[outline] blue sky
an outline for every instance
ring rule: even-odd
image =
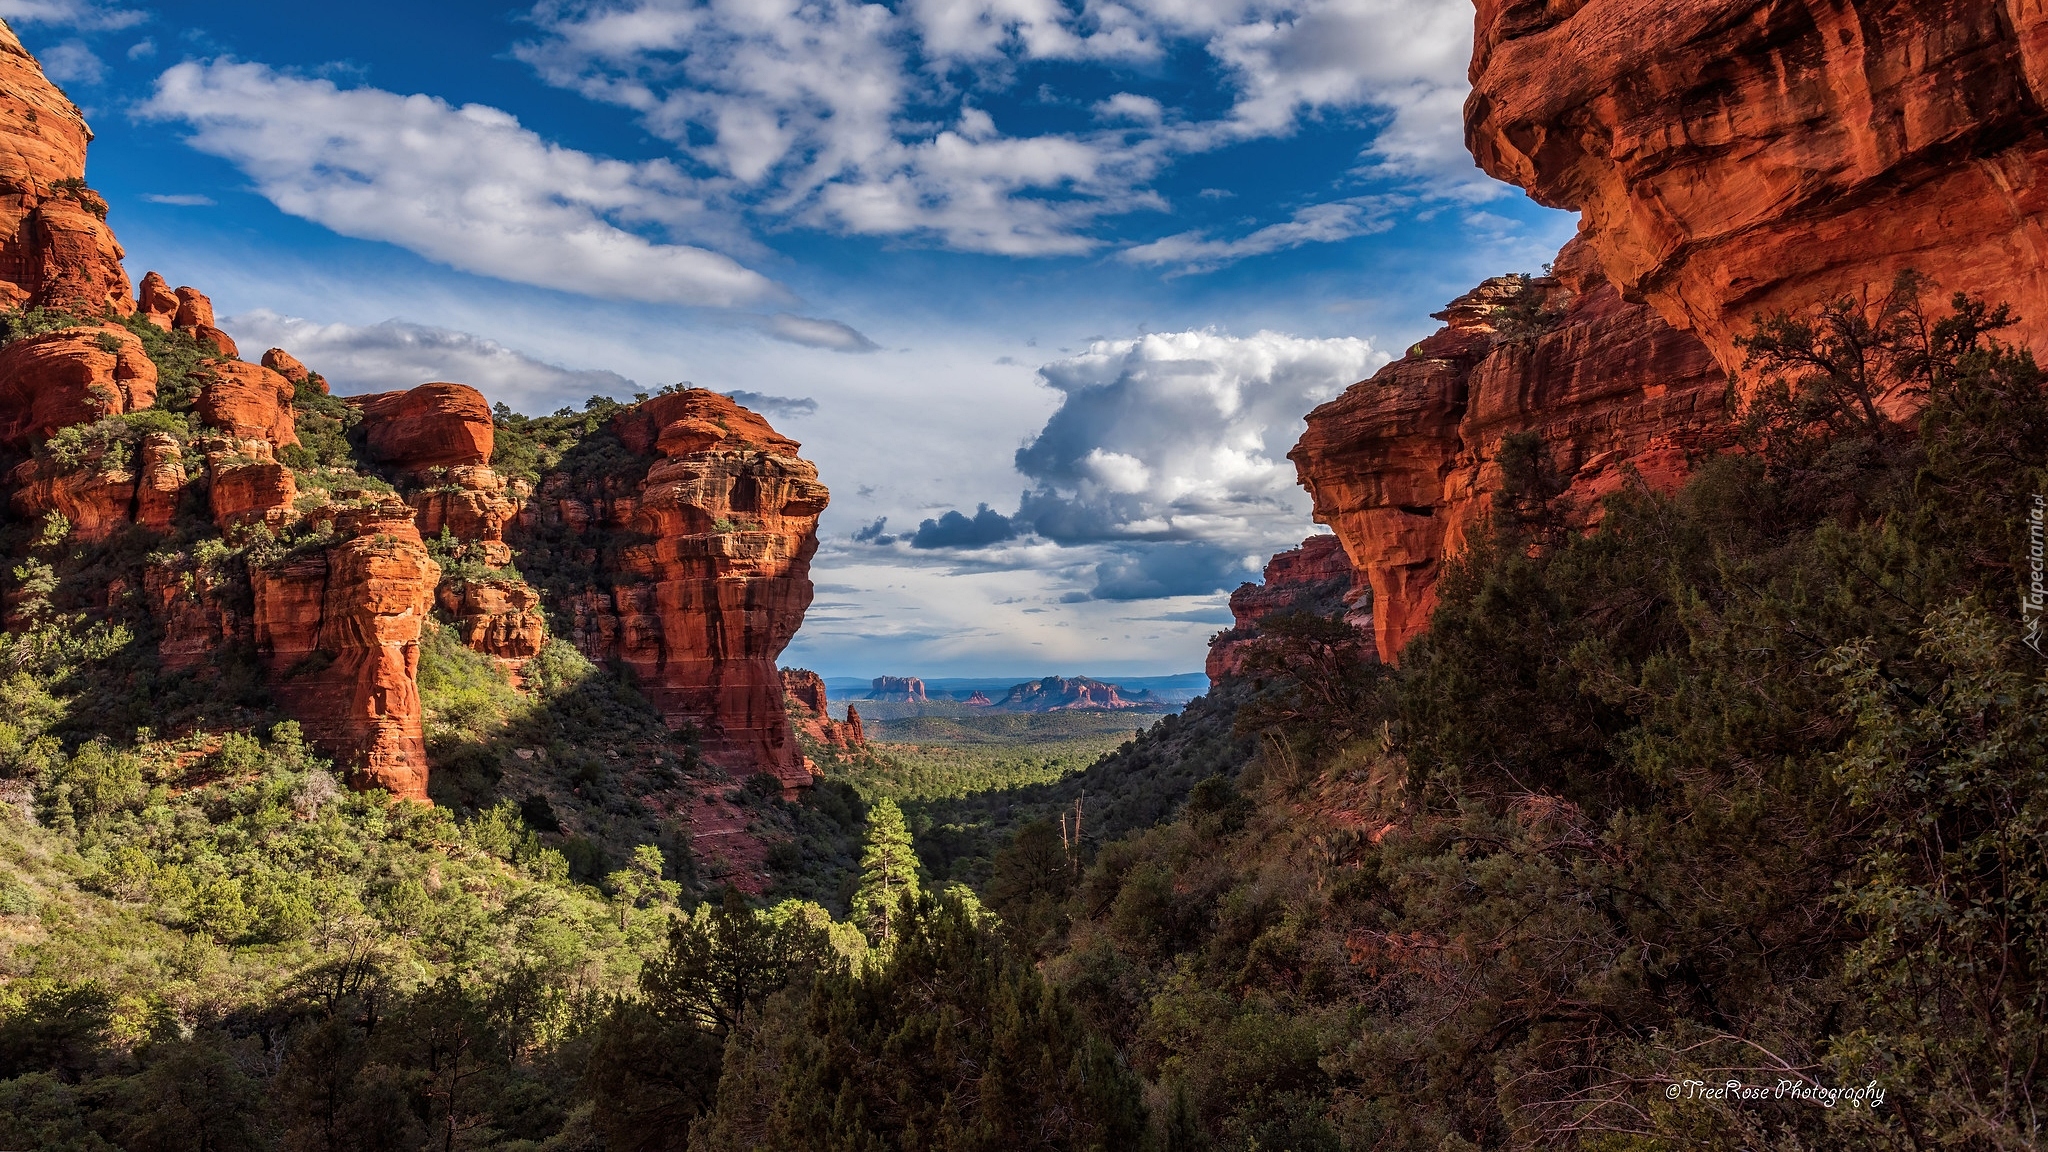
[[[817,462],[835,498],[821,526],[817,604],[785,660],[833,675],[1150,675],[1196,669],[1231,588],[1314,527],[1286,457],[1306,412],[1436,327],[1427,314],[1486,275],[1538,268],[1573,225],[1473,169],[1458,126],[1472,18],[1467,0],[565,0],[311,5],[0,0],[0,9],[97,130],[88,179],[108,198],[130,268],[203,289],[245,349],[283,345],[351,392],[453,378],[530,413],[683,380],[746,395]]]

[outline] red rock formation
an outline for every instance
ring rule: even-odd
[[[970,706],[980,707],[993,705],[993,701],[982,690],[974,690],[963,703]]]
[[[195,407],[205,425],[224,431],[237,440],[263,440],[278,448],[299,443],[295,433],[294,389],[289,381],[270,369],[238,361],[207,361],[208,379],[202,388]]]
[[[704,451],[729,440],[736,446],[750,446],[793,457],[801,446],[776,432],[761,416],[712,391],[691,388],[659,395],[615,416],[613,427],[630,451],[643,456],[652,452],[669,458]]]
[[[428,539],[440,536],[444,529],[457,540],[477,548],[480,559],[496,568],[511,564],[513,555],[503,536],[508,526],[519,516],[531,487],[523,481],[507,481],[487,466],[466,465],[449,468],[442,484],[412,491],[407,498],[414,508],[420,533]]]
[[[0,350],[0,444],[19,447],[34,437],[48,437],[65,427],[153,406],[156,397],[157,373],[137,337],[116,325],[63,330],[17,341]]]
[[[250,639],[252,622],[238,604],[241,599],[216,570],[194,563],[188,555],[181,553],[163,562],[150,564],[143,572],[145,602],[163,631],[157,654],[167,669],[187,670],[204,664],[228,643]]]
[[[129,281],[121,263],[124,253],[105,224],[106,202],[83,186],[87,146],[93,135],[75,105],[50,83],[10,29],[0,23],[0,132],[5,134],[6,146],[0,149],[0,308],[43,307],[96,316],[111,308],[123,316],[132,311]]]
[[[1230,598],[1234,626],[1213,638],[1205,666],[1212,685],[1241,670],[1246,646],[1259,635],[1259,623],[1272,616],[1295,612],[1308,612],[1324,616],[1342,613],[1356,626],[1370,631],[1372,618],[1367,590],[1335,535],[1311,535],[1298,548],[1275,554],[1263,570],[1263,584],[1243,583]]]
[[[507,661],[523,661],[537,655],[546,641],[546,621],[539,611],[540,595],[530,586],[519,579],[492,579],[479,581],[443,582],[436,593],[441,608],[453,619],[457,635],[469,648]]]
[[[814,672],[802,669],[781,669],[780,675],[783,691],[792,719],[799,730],[814,740],[843,752],[862,750],[867,747],[863,725],[857,709],[849,704],[847,720],[836,721],[829,715],[826,689],[822,679]]]
[[[328,385],[324,378],[313,372],[291,354],[280,348],[271,348],[264,353],[260,361],[263,366],[276,372],[297,386],[311,384],[322,396],[329,393]]]
[[[430,469],[488,465],[495,438],[489,404],[479,392],[463,384],[434,382],[405,391],[346,398],[361,409],[367,444],[375,459],[406,473],[421,473]]]
[[[181,303],[178,297],[159,273],[150,270],[137,288],[136,311],[156,327],[168,331],[172,329]]]
[[[208,460],[211,480],[210,502],[215,524],[224,532],[259,522],[278,529],[298,517],[293,507],[298,495],[295,478],[290,469],[270,459],[251,458],[223,452],[212,454]]]
[[[613,426],[627,443],[662,454],[636,484],[628,475],[585,484],[559,474],[545,481],[522,519],[523,529],[559,528],[589,542],[583,559],[599,561],[598,537],[616,531],[638,541],[620,546],[604,575],[610,587],[591,587],[559,606],[573,621],[569,639],[594,659],[616,660],[628,669],[671,726],[696,726],[707,759],[736,773],[770,772],[792,791],[810,783],[790,726],[774,661],[798,628],[813,595],[808,566],[817,546],[815,524],[829,497],[813,466],[795,455],[798,446],[726,397],[695,389],[656,398],[620,413]]]
[[[929,699],[922,679],[915,677],[884,677],[875,677],[871,683],[871,690],[865,698],[871,700],[904,703],[925,703]]]
[[[250,572],[255,604],[254,632],[258,653],[275,676],[274,690],[313,740],[337,759],[358,786],[383,788],[400,798],[426,802],[427,766],[416,677],[420,636],[440,573],[417,534],[410,508],[394,500],[380,505],[345,509],[334,522],[339,542],[323,551]]]
[[[215,326],[214,311],[209,298],[192,287],[181,287],[176,290],[178,309],[173,319],[174,329],[193,337],[200,343],[211,348],[224,360],[233,361],[239,358],[238,348],[232,338]]]
[[[102,540],[130,521],[136,490],[136,474],[126,466],[96,459],[68,469],[59,469],[48,461],[30,460],[16,467],[7,479],[11,490],[10,505],[17,518],[37,522],[54,510],[70,523],[70,538],[87,543]]]
[[[2014,305],[2034,349],[2048,345],[2048,7],[2039,0],[1843,0],[1830,4],[1727,0],[1480,0],[1466,138],[1482,169],[1527,189],[1541,203],[1581,211],[1581,232],[1627,299],[1648,301],[1671,323],[1694,328],[1727,369],[1740,367],[1734,341],[1755,314],[1807,307],[1838,294],[1882,293],[1900,268],[1914,267],[1946,291],[1969,290]]]
[[[1306,432],[1289,456],[1314,500],[1315,519],[1331,526],[1373,591],[1373,619],[1379,656],[1392,663],[1406,643],[1426,628],[1441,562],[1462,547],[1467,533],[1489,510],[1502,482],[1497,457],[1506,434],[1532,430],[1542,435],[1556,469],[1571,480],[1564,501],[1592,522],[1602,497],[1633,475],[1662,490],[1677,486],[1691,457],[1725,442],[1725,377],[1706,348],[1689,333],[1671,328],[1647,305],[1630,304],[1589,265],[1587,247],[1576,241],[1559,256],[1556,274],[1524,285],[1510,278],[1489,280],[1439,314],[1448,324],[1405,356],[1310,414]],[[1542,323],[1540,333],[1502,342],[1495,323],[1523,290],[1539,292],[1558,315]]]
[[[160,531],[170,527],[187,480],[180,444],[173,435],[159,432],[146,434],[140,445],[141,466],[137,484],[135,520],[139,524]]]

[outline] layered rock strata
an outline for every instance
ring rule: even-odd
[[[46,438],[66,427],[154,406],[159,375],[137,336],[123,328],[110,324],[67,329],[14,341],[0,349],[0,446],[23,448],[33,438]]]
[[[1837,295],[1882,294],[1900,269],[1915,268],[1944,291],[1967,290],[2012,304],[2023,320],[2020,336],[2038,351],[2048,334],[2048,6],[2037,0],[1846,0],[1827,4],[1729,0],[1579,0],[1479,0],[1466,141],[1482,168],[1552,206],[1581,212],[1581,235],[1626,299],[1647,301],[1670,323],[1693,329],[1726,369],[1740,368],[1739,337],[1756,314],[1801,309]]]
[[[107,204],[84,184],[86,149],[93,135],[76,106],[45,77],[40,66],[6,25],[0,22],[0,131],[7,143],[0,151],[0,308],[38,307],[98,317],[110,309],[123,316],[133,312],[129,281],[121,262],[125,254],[106,225]]]
[[[1443,560],[1461,549],[1502,488],[1501,447],[1509,433],[1537,432],[1565,489],[1558,507],[1573,509],[1580,525],[1595,522],[1604,496],[1631,482],[1669,491],[1683,481],[1692,460],[1727,443],[1726,376],[1706,346],[1688,332],[1673,328],[1649,305],[1628,303],[1594,265],[1589,246],[1576,240],[1559,256],[1553,277],[1490,279],[1437,315],[1446,325],[1403,357],[1314,411],[1290,458],[1313,499],[1315,520],[1330,526],[1371,589],[1376,646],[1381,659],[1393,663],[1407,643],[1426,629]]]
[[[421,542],[410,507],[396,501],[343,510],[333,523],[338,542],[326,549],[250,572],[254,596],[254,636],[259,656],[274,675],[273,690],[314,741],[333,754],[356,786],[384,788],[396,797],[427,803],[427,766],[417,675],[420,638],[441,572]]]
[[[1342,543],[1333,535],[1316,535],[1304,540],[1299,547],[1274,555],[1263,570],[1263,583],[1243,583],[1229,600],[1234,625],[1212,639],[1205,666],[1212,685],[1241,672],[1247,647],[1259,637],[1261,623],[1274,616],[1302,612],[1328,617],[1340,615],[1368,634],[1372,631],[1371,592],[1351,563]]]
[[[589,558],[605,557],[603,580],[559,607],[573,621],[570,638],[592,658],[619,662],[672,727],[695,727],[707,760],[733,771],[771,773],[791,794],[812,782],[786,713],[776,659],[792,638],[813,596],[808,567],[817,546],[816,523],[830,496],[811,464],[797,456],[798,445],[728,398],[700,388],[655,396],[618,414],[611,427],[630,452],[656,455],[643,477],[579,483],[564,475],[545,479],[532,505],[531,529],[552,528],[587,541]]]

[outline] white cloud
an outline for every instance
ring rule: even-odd
[[[762,330],[772,337],[789,343],[844,352],[866,352],[876,350],[878,346],[851,326],[835,320],[804,317],[786,313],[779,313],[764,319]]]
[[[499,109],[474,104],[457,107],[427,95],[402,96],[373,88],[342,89],[330,82],[285,76],[259,64],[215,61],[179,64],[163,73],[143,114],[193,125],[192,146],[235,163],[278,208],[353,237],[391,242],[460,270],[605,298],[717,306],[746,304],[783,295],[770,280],[723,255],[695,246],[651,241],[627,226],[687,229],[706,213],[691,181],[666,161],[622,163],[551,144]]]
[[[1313,243],[1329,243],[1392,228],[1392,210],[1406,202],[1398,198],[1357,198],[1316,205],[1297,211],[1288,222],[1270,225],[1233,240],[1210,239],[1202,232],[1181,233],[1123,250],[1118,256],[1126,262],[1155,266],[1175,266],[1184,273],[1209,271],[1248,257],[1296,248]]]
[[[60,84],[73,83],[91,86],[101,84],[105,75],[105,64],[82,40],[72,39],[40,51],[37,55],[46,76]]]
[[[1304,427],[1303,414],[1384,363],[1388,357],[1360,338],[1307,339],[1267,331],[1239,338],[1205,329],[1096,342],[1085,353],[1045,365],[1039,376],[1065,396],[1061,407],[1017,457],[1018,470],[1037,483],[1019,514],[1043,536],[1059,541],[1118,540],[1197,541],[1235,554],[1264,553],[1301,532],[1308,504],[1286,455]]]
[[[544,0],[530,14],[543,36],[514,50],[547,81],[635,111],[647,128],[717,175],[715,192],[748,213],[843,233],[912,238],[962,250],[1024,256],[1085,254],[1101,246],[1091,231],[1105,216],[1166,207],[1150,184],[1174,158],[1293,132],[1304,117],[1328,113],[1373,115],[1383,125],[1362,159],[1374,171],[1465,191],[1488,187],[1464,155],[1458,106],[1465,93],[1472,18],[1466,0],[1089,0],[911,0],[897,9],[849,0]],[[1233,102],[1220,117],[1193,120],[1143,92],[1120,92],[1097,104],[1098,130],[1008,136],[945,78],[956,68],[971,69],[979,86],[1001,89],[1019,60],[1058,59],[1084,64],[1155,59],[1174,41],[1207,52],[1225,79]],[[1299,220],[1253,243],[1288,246],[1287,238],[1320,222]],[[1212,259],[1179,262],[1191,269],[1217,266]]]
[[[151,193],[140,196],[145,202],[176,206],[199,207],[216,205],[216,201],[207,196],[199,194],[158,194]]]
[[[516,409],[551,408],[559,398],[603,394],[622,398],[635,390],[634,382],[612,371],[568,369],[513,350],[496,341],[468,333],[392,320],[373,325],[325,324],[260,309],[224,319],[223,327],[252,358],[258,348],[281,347],[327,378],[337,395],[408,389],[431,380],[465,383]]]
[[[146,13],[87,0],[0,0],[0,17],[13,24],[45,24],[74,27],[83,30],[106,30],[130,27],[149,19]]]

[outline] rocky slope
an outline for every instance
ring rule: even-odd
[[[1491,279],[1438,313],[1445,326],[1388,367],[1309,414],[1307,431],[1290,454],[1320,522],[1330,525],[1372,590],[1372,622],[1380,657],[1390,663],[1427,624],[1443,559],[1461,548],[1468,531],[1490,511],[1502,486],[1501,450],[1509,434],[1536,431],[1564,488],[1560,503],[1583,525],[1598,518],[1600,498],[1631,482],[1669,490],[1685,476],[1689,459],[1725,443],[1725,375],[1706,347],[1687,332],[1672,328],[1651,306],[1628,303],[1592,263],[1590,247],[1576,240],[1559,255],[1553,276]]]
[[[1882,292],[1900,268],[1916,268],[1945,291],[1970,290],[2014,305],[2035,347],[2048,332],[2048,179],[2048,7],[2035,0],[1854,0],[1824,5],[1753,0],[1583,0],[1479,0],[1466,138],[1481,167],[1551,205],[1581,212],[1581,235],[1628,299],[1648,301],[1668,322],[1695,330],[1725,368],[1741,366],[1734,340],[1757,313],[1804,307],[1834,295]]]
[[[1044,712],[1067,710],[1085,710],[1160,709],[1164,707],[1143,691],[1127,699],[1118,685],[1081,677],[1071,678],[1049,676],[1037,681],[1029,681],[1013,686],[1002,700],[993,706],[1001,711]]]
[[[625,450],[567,472],[510,477],[493,468],[497,434],[491,407],[473,387],[444,381],[373,396],[331,398],[326,381],[283,348],[245,363],[203,293],[149,272],[132,297],[102,201],[82,182],[89,129],[0,24],[0,457],[14,558],[47,566],[57,598],[154,645],[153,665],[204,679],[233,680],[237,661],[254,660],[265,692],[357,784],[426,802],[429,771],[418,676],[424,629],[443,626],[520,682],[521,668],[546,645],[552,609],[588,655],[624,667],[672,728],[693,730],[705,760],[735,776],[769,771],[791,792],[811,781],[785,714],[775,662],[812,599],[807,570],[827,492],[794,443],[724,396],[687,389],[620,409],[605,437]],[[551,529],[574,536],[584,584],[552,604],[522,571],[513,541]],[[10,593],[10,628],[41,600]]]
[[[1241,671],[1246,646],[1259,636],[1259,624],[1270,617],[1301,611],[1327,616],[1343,613],[1354,626],[1369,632],[1372,627],[1371,592],[1349,560],[1341,542],[1333,535],[1314,535],[1297,548],[1274,555],[1263,570],[1263,583],[1242,583],[1229,600],[1234,625],[1212,639],[1205,665],[1212,687]]]

